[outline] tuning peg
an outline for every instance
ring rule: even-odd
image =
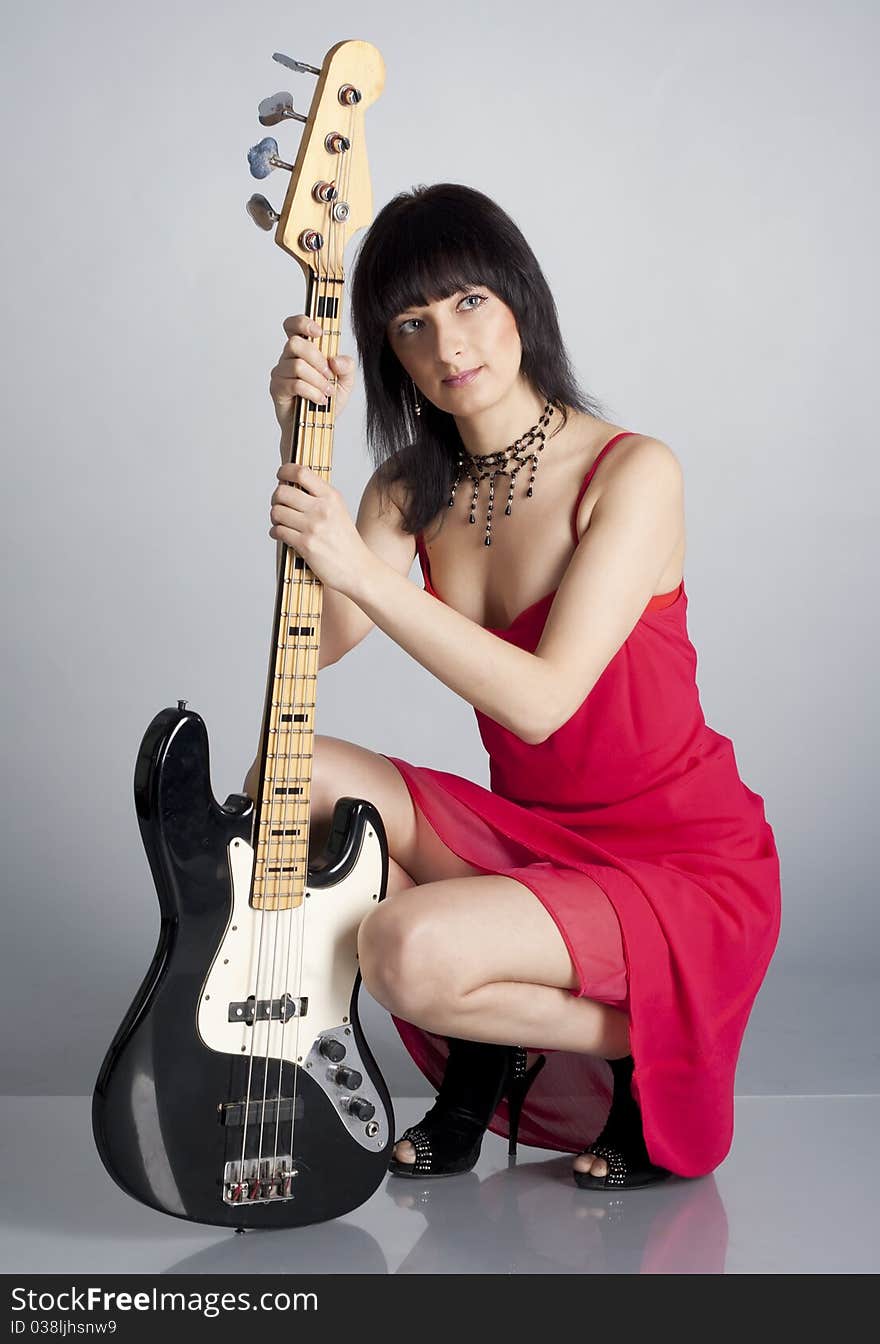
[[[267,137],[248,150],[247,155],[251,173],[255,177],[259,179],[267,177],[274,168],[279,167],[293,171],[293,165],[282,160],[278,155],[278,143],[273,137]]]
[[[253,194],[245,206],[249,215],[260,228],[267,231],[271,230],[274,224],[278,222],[280,216],[274,209],[269,201],[262,194]]]
[[[283,91],[261,101],[258,107],[259,122],[265,126],[275,125],[286,119],[291,118],[306,123],[308,118],[294,110],[293,98],[289,92]]]
[[[274,52],[272,58],[287,67],[297,72],[304,73],[311,73],[315,75],[320,75],[321,70],[309,64],[295,60],[279,52]]]

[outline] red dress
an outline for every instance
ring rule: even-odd
[[[683,1176],[707,1175],[725,1158],[732,1142],[734,1071],[749,1015],[777,942],[782,912],[779,859],[762,798],[741,781],[732,741],[705,724],[695,678],[697,656],[686,626],[687,597],[683,582],[672,593],[655,595],[578,710],[542,743],[530,745],[477,709],[478,730],[490,758],[490,788],[451,773],[387,756],[400,772],[415,803],[449,849],[479,870],[512,876],[531,890],[555,920],[580,979],[572,994],[601,1000],[628,1012],[634,1069],[631,1089],[640,1107],[649,1159]],[[600,1133],[611,1101],[612,1077],[608,1061],[587,1054],[547,1049],[529,1040],[530,1049],[544,1048],[548,1061],[531,1088],[519,1122],[522,1143],[576,1153]],[[447,1049],[445,1039],[393,1017],[406,1049],[435,1089],[440,1085]],[[537,647],[556,589],[491,633],[531,651]],[[627,431],[606,442],[581,485],[570,521],[575,547],[577,507],[601,458]],[[426,551],[420,534],[416,541],[426,589],[435,595]],[[489,1128],[507,1137],[507,1106],[502,1102]]]

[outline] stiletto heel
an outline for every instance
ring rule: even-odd
[[[530,1068],[526,1069],[527,1051],[517,1046],[514,1051],[514,1060],[513,1077],[507,1091],[509,1116],[509,1139],[508,1156],[515,1156],[517,1151],[518,1133],[522,1107],[532,1083],[546,1063],[546,1056],[540,1055]]]
[[[409,1140],[415,1149],[415,1162],[408,1162],[392,1157],[389,1163],[389,1173],[408,1178],[448,1176],[470,1171],[479,1158],[483,1136],[502,1098],[508,1097],[510,1116],[510,1153],[515,1154],[520,1115],[527,1091],[545,1062],[544,1055],[526,1070],[527,1051],[521,1048],[449,1038],[449,1053],[445,1071],[434,1105],[419,1123],[406,1129],[398,1141]]]

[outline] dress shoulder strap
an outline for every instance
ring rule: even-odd
[[[574,544],[578,545],[579,539],[577,529],[577,515],[580,503],[599,464],[607,452],[622,438],[633,435],[635,431],[622,431],[610,439],[603,447],[597,455],[582,481],[574,506],[571,517],[571,527]]]
[[[427,586],[431,589],[430,564],[423,538],[422,531],[416,533],[415,539],[417,554],[422,574]]]

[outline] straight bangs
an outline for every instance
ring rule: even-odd
[[[488,287],[505,300],[508,288],[509,269],[498,255],[497,240],[467,228],[465,220],[450,210],[438,221],[428,210],[407,216],[403,214],[390,221],[387,238],[374,257],[374,272],[371,279],[375,301],[374,317],[384,330],[395,316],[415,306],[423,307],[479,285]]]

